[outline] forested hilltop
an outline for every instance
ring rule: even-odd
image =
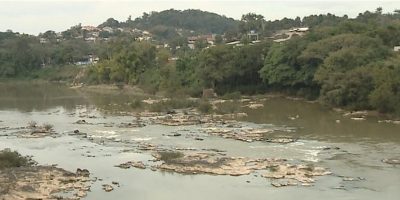
[[[111,18],[97,27],[77,25],[60,33],[50,31],[34,36],[16,33],[11,31],[0,33],[0,77],[11,78],[31,77],[52,80],[73,80],[91,84],[129,84],[138,86],[151,93],[186,94],[193,96],[201,96],[203,89],[212,88],[220,95],[233,93],[252,94],[271,92],[281,92],[310,99],[317,99],[327,105],[357,110],[362,109],[376,109],[382,112],[400,115],[400,10],[385,13],[379,8],[374,11],[367,11],[354,18],[329,14],[323,15],[313,15],[302,18],[267,21],[263,16],[252,13],[243,15],[240,21],[215,14],[198,10],[168,10],[160,12],[144,13],[141,17],[120,22]],[[79,81],[75,75],[79,73]]]

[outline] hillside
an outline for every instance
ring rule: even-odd
[[[182,29],[191,30],[196,32],[207,33],[212,33],[221,34],[229,30],[237,29],[238,22],[233,19],[213,13],[199,10],[194,10],[192,9],[180,11],[178,10],[171,9],[159,12],[152,12],[148,14],[145,13],[142,17],[135,19],[132,23],[127,22],[128,27],[132,25],[141,29],[150,29],[157,26],[163,26],[170,27],[178,29]]]

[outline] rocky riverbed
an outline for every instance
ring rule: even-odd
[[[356,199],[383,199],[396,199],[400,194],[398,190],[399,176],[400,140],[398,136],[399,126],[394,122],[365,115],[361,112],[349,114],[330,111],[316,104],[273,98],[250,98],[234,100],[214,100],[210,102],[216,112],[201,114],[197,109],[168,109],[160,111],[142,109],[132,110],[133,97],[119,96],[63,96],[70,93],[64,92],[43,98],[29,97],[21,99],[13,106],[0,96],[0,149],[10,148],[24,155],[32,155],[39,165],[32,168],[21,167],[13,171],[1,170],[2,188],[8,188],[0,198],[11,199],[31,191],[35,198],[82,198],[92,200],[115,199],[187,199],[189,195],[191,199],[249,199],[261,200],[266,198],[289,199],[295,197],[308,199],[345,199],[350,196]],[[166,103],[168,99],[143,98],[140,104],[156,107],[159,102]],[[88,174],[81,169],[88,169],[89,177],[76,174]],[[24,185],[28,180],[33,189]],[[364,118],[359,120],[351,118]]]

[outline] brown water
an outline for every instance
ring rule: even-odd
[[[0,136],[0,149],[9,148],[20,151],[22,154],[31,155],[41,164],[57,164],[61,167],[73,171],[78,167],[90,169],[94,176],[104,179],[93,184],[92,190],[86,199],[141,199],[145,200],[164,199],[221,199],[333,199],[398,199],[400,195],[400,166],[390,165],[380,162],[385,158],[400,158],[400,125],[379,123],[377,118],[369,118],[364,121],[355,121],[320,105],[281,98],[273,98],[263,101],[264,107],[259,109],[243,109],[249,116],[243,119],[246,125],[252,127],[268,127],[294,130],[286,134],[300,138],[297,142],[285,145],[260,142],[248,143],[204,135],[198,131],[199,126],[170,127],[159,125],[149,125],[145,127],[132,129],[109,127],[101,125],[78,125],[72,124],[84,115],[98,118],[83,118],[93,123],[116,123],[132,121],[133,117],[104,114],[103,110],[128,109],[127,103],[133,101],[136,97],[132,95],[100,95],[76,91],[60,85],[23,83],[0,83],[0,128],[6,126],[13,127],[24,126],[30,121],[53,124],[56,131],[63,136],[55,138],[25,139],[9,136]],[[134,151],[139,141],[144,141],[168,148],[182,147],[189,148],[215,148],[227,151],[229,156],[262,157],[274,157],[285,158],[292,162],[308,163],[329,168],[335,175],[320,177],[313,187],[297,187],[273,188],[270,180],[251,175],[238,177],[203,175],[184,175],[135,169],[124,170],[113,166],[131,160],[141,160],[145,162],[151,158],[151,154]],[[168,137],[167,134],[177,131],[185,134],[186,130],[204,137],[205,141],[197,141],[189,137]],[[67,135],[67,132],[78,129],[101,143]],[[100,185],[117,181],[122,185],[111,193],[104,193]],[[359,181],[343,181],[340,176],[359,177],[363,179]],[[326,147],[339,147],[340,150],[322,150]],[[0,135],[5,135],[9,132],[3,131]],[[90,154],[96,157],[86,157]]]

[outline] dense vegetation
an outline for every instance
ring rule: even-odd
[[[90,66],[86,71],[86,83],[127,84],[137,85],[152,93],[161,92],[169,95],[184,94],[200,96],[204,88],[212,88],[219,94],[235,93],[252,94],[273,91],[282,92],[311,99],[318,99],[324,104],[352,109],[375,109],[384,112],[400,114],[400,54],[393,51],[393,46],[400,46],[400,11],[384,14],[380,8],[373,12],[366,12],[353,19],[331,15],[314,15],[302,18],[266,21],[263,16],[251,13],[244,15],[239,22],[222,16],[197,10],[178,11],[170,10],[148,14],[134,20],[128,19],[125,23],[110,19],[98,27],[132,27],[148,30],[154,34],[156,41],[136,41],[129,35],[119,33],[105,42],[88,44],[76,38],[39,45],[36,37],[9,33],[0,33],[0,76],[12,77],[21,74],[26,74],[45,65],[63,66],[74,62],[88,53],[94,53],[101,58],[98,64]],[[202,41],[197,41],[193,50],[183,46],[186,42],[185,33],[192,34],[218,33],[220,37],[215,46],[209,47]],[[281,30],[302,26],[310,26],[310,31],[303,36],[295,36],[284,42],[274,42],[269,38]],[[256,31],[263,40],[258,43],[252,43],[247,38],[248,31]],[[81,34],[79,27],[73,27],[63,34],[68,36]],[[235,46],[223,44],[236,39],[241,40],[243,45]],[[169,47],[155,46],[165,39],[168,44],[176,44]],[[51,32],[46,32],[51,39]]]

